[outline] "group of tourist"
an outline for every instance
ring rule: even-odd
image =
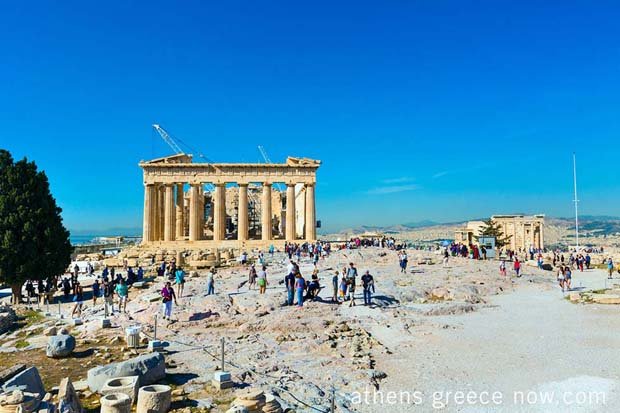
[[[405,249],[408,245],[405,243],[397,243],[393,237],[355,237],[337,246],[337,250],[346,250],[354,249],[362,247],[375,247],[386,248],[392,250],[398,250]]]

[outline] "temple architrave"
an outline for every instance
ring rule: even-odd
[[[143,246],[183,249],[222,248],[266,248],[269,244],[280,245],[285,241],[300,242],[316,240],[316,213],[315,196],[316,174],[321,162],[313,159],[288,157],[284,164],[236,163],[193,163],[191,155],[180,154],[148,161],[143,161],[138,165],[143,169],[144,192]]]

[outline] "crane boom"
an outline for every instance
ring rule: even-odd
[[[184,153],[183,151],[170,135],[162,128],[157,124],[152,124],[153,127],[158,133],[162,138],[171,148],[176,154],[180,154]]]
[[[265,162],[265,163],[270,164],[272,163],[266,152],[266,151],[262,145],[258,145],[258,148]],[[276,183],[275,185],[278,190],[282,192],[284,189],[281,184],[282,183]]]

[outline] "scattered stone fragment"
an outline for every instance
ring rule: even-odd
[[[62,335],[51,336],[48,341],[46,352],[47,357],[56,358],[61,358],[68,357],[74,350],[76,345],[76,341],[74,337],[70,335],[66,334],[60,334]]]

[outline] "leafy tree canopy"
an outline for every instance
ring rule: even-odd
[[[69,264],[72,250],[67,229],[63,226],[60,209],[50,191],[48,179],[44,172],[38,171],[35,163],[25,159],[15,162],[8,151],[0,149],[0,282],[12,285],[14,294],[27,279],[40,280],[62,274]]]
[[[506,236],[504,235],[500,225],[496,223],[491,219],[484,221],[485,225],[484,229],[481,231],[480,235],[475,237],[477,241],[482,237],[494,237],[496,241],[495,244],[497,248],[501,248],[509,243],[511,236]]]

